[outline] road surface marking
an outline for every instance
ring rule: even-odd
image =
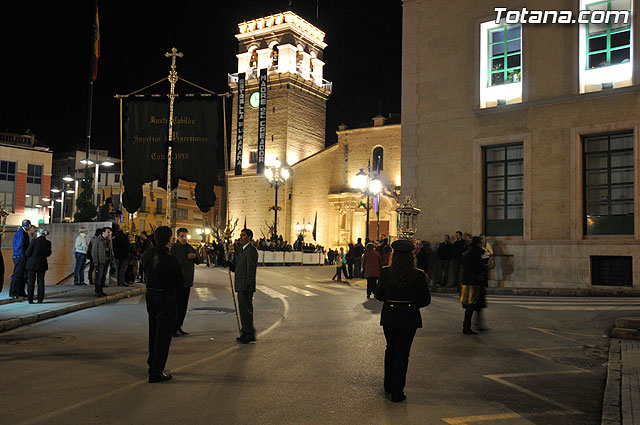
[[[288,296],[286,295],[281,293],[269,287],[262,286],[258,286],[257,289],[269,296],[273,298],[285,298]]]
[[[516,307],[532,310],[564,311],[597,311],[620,310],[640,310],[640,306],[636,305],[632,305],[624,306],[626,305],[610,306],[552,306],[554,305],[545,306],[517,305],[513,305]]]
[[[534,392],[523,387],[505,380],[504,378],[539,376],[586,373],[592,373],[592,370],[580,369],[571,369],[573,370],[553,371],[532,372],[524,373],[498,374],[492,375],[482,375],[486,378],[494,381],[513,389],[521,392],[530,396],[554,405],[561,408],[570,414],[584,414],[582,412],[575,410],[563,404],[542,395]]]
[[[317,285],[311,284],[306,284],[305,287],[306,287],[324,292],[331,294],[339,294],[339,292],[334,290],[322,287]]]
[[[198,298],[202,301],[210,301],[217,300],[217,297],[213,294],[213,290],[211,288],[203,287],[195,287],[193,288],[196,293]]]
[[[287,286],[282,286],[282,287],[291,291],[308,297],[309,296],[318,296],[318,294],[299,288],[298,288],[294,286],[286,285]]]
[[[336,288],[338,288],[343,289],[351,287],[347,285],[344,285],[332,283],[333,284],[328,284],[328,286]]]
[[[576,301],[554,300],[541,301],[539,300],[532,301],[526,300],[493,300],[489,299],[487,300],[495,304],[521,304],[525,303],[529,305],[543,305],[547,304],[558,305],[595,305],[610,304],[623,305],[627,304],[632,305],[640,305],[640,300],[574,300]]]
[[[555,351],[570,350],[581,349],[585,347],[585,345],[576,345],[574,346],[558,346],[554,347],[532,348],[528,348],[516,349],[519,351],[548,360],[553,361],[553,357],[546,356],[537,352],[542,351]]]
[[[472,423],[511,419],[525,419],[529,417],[546,416],[555,416],[576,414],[576,412],[568,411],[561,411],[553,410],[555,411],[537,412],[530,412],[523,414],[512,413],[494,414],[446,418],[442,418],[443,421],[452,425],[466,425]]]

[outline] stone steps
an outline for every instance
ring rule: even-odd
[[[640,340],[640,317],[628,317],[626,318],[620,318],[616,319],[615,323],[615,327],[612,331],[611,338],[627,339],[636,340]]]

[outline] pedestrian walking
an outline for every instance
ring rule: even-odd
[[[112,241],[113,249],[113,260],[117,284],[119,286],[129,286],[125,280],[127,268],[128,267],[130,251],[130,244],[128,235],[121,230],[116,223],[113,228],[115,235]]]
[[[482,320],[482,311],[486,306],[486,293],[484,283],[485,265],[482,259],[484,253],[482,241],[480,237],[476,236],[472,238],[472,243],[470,249],[463,255],[462,262],[464,268],[463,272],[463,280],[461,289],[460,300],[465,311],[463,325],[463,333],[473,335],[477,334],[471,327],[473,313],[476,312],[476,319],[477,329],[482,331],[487,329],[483,327]]]
[[[101,234],[93,241],[92,248],[92,258],[96,268],[95,289],[96,296],[106,296],[103,289],[103,283],[111,258],[110,242],[111,228],[107,227],[102,229]]]
[[[241,334],[237,339],[241,343],[248,343],[256,341],[256,333],[253,322],[253,298],[256,288],[256,278],[258,255],[258,251],[252,242],[253,236],[253,232],[249,229],[243,229],[240,234],[240,244],[236,249],[237,261],[230,265],[230,270],[235,273],[234,288],[237,294],[238,300],[238,308],[242,325]]]
[[[152,245],[151,241],[148,238],[147,231],[142,231],[138,239],[138,245],[137,250],[140,260],[144,254]],[[140,261],[138,270],[139,278],[139,282],[144,282],[144,269],[142,266],[142,262]]]
[[[23,220],[20,227],[16,232],[13,238],[12,244],[13,248],[13,256],[12,258],[14,267],[10,282],[10,291],[9,296],[15,299],[19,297],[26,297],[25,287],[27,279],[25,265],[26,267],[26,259],[25,252],[30,243],[29,232],[31,225],[30,220]]]
[[[363,256],[365,252],[365,248],[362,243],[362,238],[357,238],[357,242],[354,246],[353,261],[354,277],[359,278],[363,277],[362,274],[362,264]]]
[[[341,277],[342,271],[344,268],[343,260],[344,256],[344,250],[341,246],[340,251],[340,252],[335,251],[334,262],[335,260],[336,271],[333,277],[332,276],[332,280],[342,281]]]
[[[450,242],[450,235],[444,235],[443,241],[439,244],[436,255],[439,263],[440,269],[440,274],[439,279],[436,283],[442,286],[448,286],[450,262],[453,256],[453,247]]]
[[[461,262],[463,253],[466,251],[466,243],[464,239],[461,231],[456,231],[455,236],[455,240],[453,243],[453,249],[452,258],[453,270],[454,274],[453,287],[459,287],[460,283],[460,272],[462,264]]]
[[[383,253],[381,257],[382,259],[382,265],[383,267],[388,265],[391,263],[392,249],[388,244],[384,245],[382,251]]]
[[[165,373],[164,370],[168,356],[171,340],[175,326],[176,312],[176,290],[184,285],[184,277],[178,259],[170,254],[172,231],[168,226],[162,226],[155,229],[154,236],[157,246],[147,250],[141,259],[145,271],[147,290],[145,297],[148,315],[149,329],[148,381],[150,383],[164,382],[172,379],[171,374]]]
[[[94,285],[95,283],[96,265],[94,261],[92,256],[93,246],[97,238],[102,234],[103,228],[99,228],[95,230],[94,234],[89,241],[87,252],[87,258],[89,262],[88,280],[90,285]]]
[[[179,228],[177,231],[177,242],[172,245],[171,250],[171,254],[178,259],[184,278],[184,282],[182,286],[176,288],[176,322],[174,328],[174,337],[189,334],[182,329],[187,310],[190,290],[194,283],[194,269],[196,264],[200,264],[200,259],[195,250],[188,242],[187,236],[189,231],[185,228]]]
[[[51,242],[46,239],[47,230],[41,226],[37,231],[37,237],[31,241],[25,253],[26,259],[26,268],[28,275],[28,303],[34,304],[35,283],[37,279],[38,292],[37,303],[43,303],[45,292],[45,274],[48,267],[47,257],[51,256]]]
[[[75,242],[75,257],[74,280],[74,285],[87,285],[84,281],[84,269],[86,261],[89,241],[87,239],[88,229],[84,227],[81,227],[78,235]]]
[[[391,401],[398,402],[405,400],[406,396],[404,390],[411,346],[417,329],[422,327],[421,313],[419,309],[430,304],[431,298],[429,291],[426,272],[416,269],[414,256],[412,252],[414,245],[410,240],[398,240],[392,243],[393,253],[393,258],[390,266],[383,268],[375,292],[375,298],[384,303],[382,310],[380,323],[383,329],[386,340],[386,345],[384,363],[384,389],[386,393],[391,395]]]
[[[382,267],[382,259],[379,253],[374,248],[373,243],[367,243],[366,252],[364,253],[362,263],[363,263],[364,274],[367,280],[367,299],[375,292],[376,286]]]

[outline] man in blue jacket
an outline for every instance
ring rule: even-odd
[[[28,232],[31,226],[30,220],[22,220],[22,225],[15,234],[13,240],[13,257],[14,269],[11,277],[10,290],[9,296],[13,298],[24,297],[28,297],[25,290],[26,278],[26,269],[25,271],[26,259],[25,252],[29,245],[30,241]]]

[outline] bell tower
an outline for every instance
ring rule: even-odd
[[[258,78],[261,70],[267,69],[267,102],[265,152],[265,163],[268,167],[277,157],[284,163],[291,165],[323,149],[325,144],[326,101],[332,90],[332,84],[323,78],[323,50],[327,46],[324,42],[325,33],[292,12],[288,11],[238,24],[239,32],[236,36],[239,46],[237,73],[229,74],[229,86],[233,92],[231,164],[235,164],[237,148],[238,90],[238,76],[244,73],[246,84],[245,88],[244,131],[242,153],[243,174],[255,174],[258,145],[258,107],[260,99]]]
[[[231,167],[227,175],[228,201],[228,218],[243,223],[243,219],[258,239],[268,223],[273,224],[274,191],[258,168],[259,154],[264,152],[264,166],[269,167],[278,158],[282,164],[292,165],[325,149],[326,102],[332,90],[332,84],[323,78],[323,50],[327,45],[324,41],[325,33],[291,11],[287,11],[256,19],[239,23],[237,38],[239,45],[237,57],[237,72],[228,75],[228,83],[233,94],[230,160]],[[290,183],[280,187],[278,208],[282,210],[277,227],[278,234],[290,234],[291,224],[288,196]],[[237,135],[239,117],[242,121],[242,144],[240,150]],[[262,105],[263,116],[260,120],[261,92],[266,94],[266,107]],[[264,151],[259,150],[259,134],[264,138]],[[244,76],[244,96],[240,96],[240,89]],[[266,71],[266,88],[264,78],[260,86],[260,78]],[[242,108],[238,108],[238,101],[243,101]]]

